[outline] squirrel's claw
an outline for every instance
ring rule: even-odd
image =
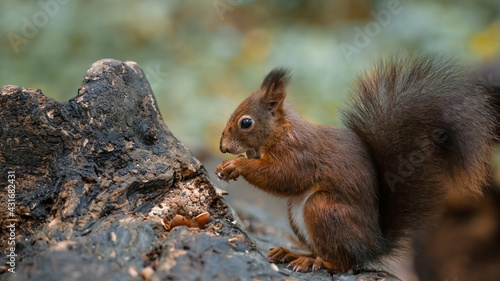
[[[315,271],[325,267],[326,266],[324,261],[321,257],[317,256],[312,266],[312,271]]]
[[[280,262],[286,262],[286,256],[290,254],[291,254],[290,250],[280,246],[277,247],[272,249],[268,252],[267,257],[273,262],[279,263]],[[290,261],[293,260],[292,258]]]
[[[235,180],[239,177],[239,173],[237,169],[237,165],[236,163],[239,158],[233,158],[235,159],[230,159],[222,162],[222,163],[217,166],[215,172],[218,178],[227,182],[229,182],[229,180]]]
[[[288,267],[293,267],[293,271],[296,272],[300,272],[304,273],[307,272],[307,271],[311,265],[313,263],[314,259],[304,256],[299,256],[299,257],[289,263]]]
[[[286,268],[291,268],[295,272],[300,272],[305,273],[311,268],[312,272],[327,267],[323,259],[320,257],[313,258],[313,255],[300,254],[292,253],[289,249],[282,247],[277,247],[270,250],[267,255],[271,261],[276,263],[281,262],[289,263]]]

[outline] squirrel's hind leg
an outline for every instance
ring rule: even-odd
[[[305,273],[312,265],[312,271],[324,268],[330,269],[330,264],[326,262],[320,257],[316,257],[312,254],[293,253],[289,249],[279,246],[278,247],[270,250],[267,255],[271,261],[277,263],[282,262],[289,263],[287,267],[292,268],[293,271]]]
[[[305,273],[309,268],[310,266],[312,271],[315,271],[320,269],[325,268],[329,270],[333,270],[333,268],[331,264],[327,262],[325,262],[322,258],[318,256],[315,258],[313,258],[307,255],[301,255],[296,259],[290,262],[287,267],[293,269],[293,271]]]

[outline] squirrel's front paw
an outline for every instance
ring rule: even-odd
[[[226,181],[227,182],[232,179],[232,180],[236,180],[239,176],[239,174],[237,164],[238,158],[234,158],[234,159],[225,160],[220,164],[216,167],[215,172],[218,178]]]

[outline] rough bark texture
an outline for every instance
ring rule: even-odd
[[[321,271],[314,276],[275,271],[262,255],[235,216],[216,192],[200,162],[193,157],[186,147],[174,137],[162,120],[156,101],[142,70],[136,63],[102,59],[94,64],[86,74],[76,97],[66,102],[59,102],[43,95],[40,90],[6,86],[0,88],[0,177],[1,219],[0,242],[2,264],[9,260],[10,248],[15,246],[15,274],[5,271],[11,266],[4,266],[0,271],[0,280],[18,280],[253,280],[281,280],[285,278],[316,280],[331,280],[331,276]],[[206,229],[178,227],[167,233],[162,222],[169,221],[177,214],[190,218],[209,211],[211,220]],[[7,203],[10,187],[8,175],[15,175],[15,204],[15,209],[8,210]],[[369,275],[360,275],[338,280],[361,280]],[[8,245],[11,233],[15,236],[15,245]]]

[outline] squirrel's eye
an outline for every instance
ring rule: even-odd
[[[253,120],[249,118],[244,118],[246,119],[242,119],[240,124],[242,129],[247,129],[251,127],[253,123]]]

